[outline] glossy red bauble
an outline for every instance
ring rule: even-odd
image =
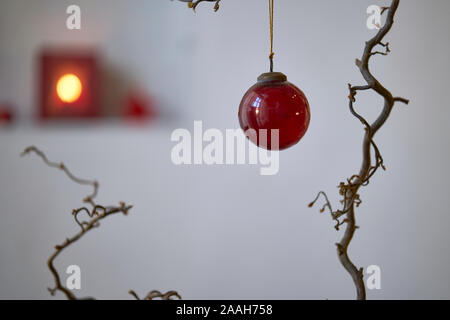
[[[260,147],[270,150],[282,150],[294,145],[299,142],[306,132],[310,122],[310,110],[308,101],[303,92],[293,84],[287,81],[287,77],[283,73],[274,72],[262,74],[258,79],[258,82],[247,91],[241,102],[239,110],[239,118],[241,127],[246,133],[250,128],[256,131],[257,135],[246,135],[250,140]],[[273,146],[271,140],[272,130],[279,129],[279,147]],[[266,139],[260,139],[260,129],[266,129]]]

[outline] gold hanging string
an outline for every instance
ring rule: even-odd
[[[273,47],[274,34],[273,29],[274,7],[274,0],[269,0],[269,11],[270,31],[270,53],[269,57],[270,63],[270,72],[273,72],[273,60],[274,56]]]

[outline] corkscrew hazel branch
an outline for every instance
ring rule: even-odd
[[[61,170],[74,182],[81,185],[90,185],[94,188],[93,193],[84,198],[84,202],[92,206],[92,209],[85,207],[72,210],[72,214],[76,223],[80,226],[80,231],[70,238],[66,238],[63,243],[55,246],[55,251],[50,257],[47,262],[48,267],[54,278],[55,286],[48,289],[52,297],[58,291],[62,292],[70,300],[77,300],[77,297],[67,287],[63,286],[58,272],[54,265],[54,261],[61,253],[64,250],[72,244],[82,238],[89,231],[100,226],[100,221],[109,216],[119,213],[127,215],[132,206],[120,201],[119,206],[104,206],[95,204],[94,199],[98,193],[99,185],[97,181],[93,180],[80,179],[76,176],[62,163],[51,162],[42,151],[33,146],[25,149],[21,155],[24,156],[33,153],[40,157],[47,166]],[[152,291],[146,298],[146,300],[153,300],[148,298],[159,298],[167,300],[174,296],[181,298],[175,291],[170,291],[166,294],[162,294],[157,291]],[[86,214],[89,219],[80,221],[78,217],[82,213]],[[94,298],[85,298],[89,300]]]
[[[162,292],[156,290],[149,292],[145,298],[144,299],[140,299],[140,298],[136,293],[135,291],[131,290],[129,292],[130,296],[131,295],[137,300],[153,300],[157,299],[166,300],[170,300],[174,297],[178,298],[180,300],[182,299],[180,295],[175,291],[170,291],[166,293],[160,293]]]
[[[400,0],[392,0],[391,6],[382,8],[382,14],[387,13],[386,21],[384,25],[372,39],[366,42],[365,48],[361,60],[357,59],[356,64],[367,84],[360,86],[353,86],[349,83],[349,108],[351,113],[363,124],[365,132],[363,143],[363,159],[359,173],[354,175],[345,182],[341,182],[339,186],[339,194],[343,197],[341,201],[343,209],[334,211],[325,192],[321,191],[315,199],[309,206],[312,207],[319,199],[321,195],[325,198],[325,204],[320,211],[323,212],[325,208],[328,208],[332,217],[336,222],[335,227],[338,231],[341,226],[346,225],[344,234],[340,242],[336,244],[338,257],[342,265],[351,276],[355,284],[357,295],[357,299],[361,300],[366,299],[366,292],[363,277],[363,268],[357,269],[351,260],[348,255],[348,248],[357,228],[355,220],[355,208],[361,204],[361,200],[358,192],[361,187],[369,184],[370,180],[380,167],[385,171],[384,161],[379,149],[373,139],[374,136],[387,120],[396,102],[408,104],[410,100],[399,97],[393,97],[389,90],[384,87],[371,73],[369,67],[370,58],[376,55],[387,56],[391,51],[388,42],[384,43],[383,39],[391,29],[394,23],[394,18],[400,2]],[[354,105],[356,101],[356,96],[359,91],[366,91],[372,90],[379,94],[384,100],[384,106],[382,111],[373,123],[371,124],[355,110]],[[379,45],[384,47],[385,51],[374,51],[374,48]],[[372,160],[372,151],[374,154],[374,160]],[[343,216],[344,220],[340,220]]]
[[[27,155],[31,153],[34,153],[42,159],[46,165],[52,168],[60,169],[67,175],[69,179],[78,184],[83,185],[91,185],[93,188],[93,193],[87,196],[83,199],[84,202],[89,203],[97,196],[99,185],[97,181],[93,180],[88,180],[79,178],[72,174],[66,167],[63,162],[60,163],[49,161],[46,155],[41,151],[34,146],[29,146],[22,152],[21,156]]]

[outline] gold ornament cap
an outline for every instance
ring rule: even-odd
[[[267,72],[269,73],[264,73],[260,75],[257,79],[258,82],[283,82],[287,81],[287,76],[284,74],[280,72]]]

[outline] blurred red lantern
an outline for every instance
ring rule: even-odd
[[[13,122],[14,115],[11,107],[6,104],[0,104],[0,126],[5,125],[11,124],[12,120]]]
[[[40,85],[39,89],[40,101],[40,114],[41,118],[68,118],[95,117],[100,115],[99,94],[99,78],[97,58],[95,54],[78,51],[57,51],[45,50],[40,59]]]

